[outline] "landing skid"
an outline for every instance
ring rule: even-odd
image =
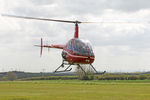
[[[106,73],[106,71],[101,72],[95,73],[97,75],[101,75]]]
[[[94,71],[94,74],[99,75],[106,73],[106,71],[102,72],[98,72],[93,66],[91,63],[90,66]],[[77,64],[78,67],[82,69],[81,70],[85,73],[83,74],[87,74],[85,70],[82,68],[80,64]]]
[[[98,75],[106,73],[106,71],[100,72],[99,72],[94,68],[92,64],[90,64],[90,65],[96,73],[94,74]]]
[[[67,62],[65,62],[65,60],[63,60],[62,64],[54,71],[54,73],[58,73],[58,72],[67,72],[72,70],[72,68],[70,68],[72,64],[69,64]],[[59,70],[60,68],[64,68],[65,67],[65,65],[68,65],[68,67],[66,67],[64,70]],[[70,68],[70,69],[69,69]]]
[[[63,60],[62,64],[53,72],[55,73],[64,72],[68,72],[72,70],[73,69],[69,67],[71,67],[71,65],[77,65],[79,69],[80,68],[83,72],[85,74],[87,74],[85,70],[82,68],[80,64],[74,64],[70,64],[64,60]],[[94,70],[94,74],[98,75],[103,74],[107,71],[101,72],[99,72],[94,68],[92,64],[90,64],[90,67]],[[60,68],[65,68],[65,69],[64,70],[60,70]],[[65,67],[65,65],[68,65],[66,68]]]

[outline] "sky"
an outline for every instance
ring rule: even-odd
[[[95,60],[93,64],[95,68],[99,71],[118,72],[135,72],[150,71],[150,23],[150,0],[0,0],[0,14],[6,14],[23,16],[27,16],[58,19],[69,20],[89,21],[100,22],[130,22],[128,23],[100,23],[84,24],[80,24],[79,36],[81,39],[85,39],[89,40],[92,44],[95,55]],[[60,65],[62,61],[61,54],[62,50],[52,49],[48,52],[47,48],[44,49],[42,57],[40,57],[40,48],[34,47],[35,44],[40,44],[40,38],[42,37],[45,44],[65,44],[69,39],[73,38],[74,32],[74,25],[72,24],[30,20],[11,18],[0,16],[0,72],[18,70],[16,71],[37,72],[52,72]]]

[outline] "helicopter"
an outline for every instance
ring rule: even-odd
[[[53,45],[55,44],[47,45],[43,45],[43,40],[41,37],[41,44],[39,45],[34,45],[41,48],[40,53],[41,57],[42,55],[43,47],[46,48],[51,48],[62,49],[62,54],[61,52],[62,58],[62,63],[59,67],[55,69],[54,73],[61,72],[65,72],[73,70],[71,69],[73,68],[69,68],[73,65],[77,65],[78,69],[79,68],[86,74],[85,68],[84,70],[81,65],[83,64],[87,64],[93,69],[94,73],[99,74],[104,74],[106,71],[100,73],[96,70],[92,64],[94,62],[95,58],[95,56],[91,45],[90,42],[84,40],[79,38],[79,24],[84,23],[94,23],[92,22],[86,22],[76,21],[62,20],[50,19],[44,18],[40,18],[30,17],[20,16],[12,15],[2,14],[2,16],[18,18],[29,19],[37,20],[52,21],[56,22],[71,23],[75,24],[75,28],[74,37],[69,40],[66,44],[62,45]],[[65,68],[64,70],[60,70],[61,66],[62,68],[66,67]],[[67,67],[64,66],[67,65]]]

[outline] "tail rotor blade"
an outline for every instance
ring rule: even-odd
[[[43,46],[43,39],[41,37],[41,47],[40,56],[42,56]]]

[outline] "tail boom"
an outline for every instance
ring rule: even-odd
[[[48,45],[43,45],[43,39],[41,37],[41,45],[35,45],[33,46],[41,47],[40,53],[40,57],[42,55],[43,47],[48,48],[53,48],[62,49],[66,46],[64,45],[52,45],[54,44]]]

